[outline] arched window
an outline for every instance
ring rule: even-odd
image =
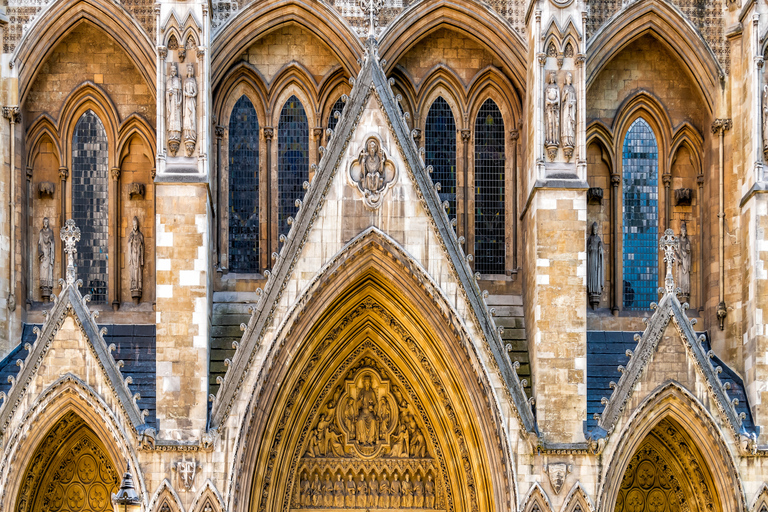
[[[431,106],[427,117],[425,129],[425,163],[433,167],[432,180],[436,183],[440,183],[441,187],[439,195],[442,202],[448,201],[449,205],[447,212],[451,219],[456,218],[456,128],[452,111],[446,100],[439,96]]]
[[[623,145],[623,299],[624,309],[632,310],[647,309],[649,303],[657,299],[658,277],[658,148],[656,138],[649,124],[639,117],[628,130]]]
[[[482,274],[505,274],[505,134],[502,116],[497,106],[492,100],[488,98],[480,108],[475,122],[475,171],[474,175],[475,191],[475,251],[476,271]]]
[[[232,272],[257,273],[259,265],[259,127],[257,115],[253,105],[247,96],[243,95],[236,103],[231,114],[229,126],[229,267]]]
[[[108,291],[108,247],[109,243],[108,224],[108,192],[109,180],[108,157],[108,142],[106,132],[101,121],[93,111],[88,110],[80,118],[75,127],[72,145],[72,217],[81,231],[81,240],[78,246],[77,259],[77,277],[82,280],[84,287],[91,295],[93,303],[106,303]]]
[[[303,183],[309,179],[309,130],[307,117],[303,106],[295,95],[289,98],[283,107],[280,116],[278,130],[278,177],[279,199],[278,230],[279,234],[287,234],[290,228],[286,220],[296,212],[295,201],[304,197]]]
[[[328,126],[331,130],[335,130],[338,120],[335,116],[335,112],[339,112],[340,115],[343,110],[344,106],[344,102],[339,98],[334,104],[330,112],[328,120]]]

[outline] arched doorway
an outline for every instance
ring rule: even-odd
[[[77,413],[69,411],[59,419],[39,444],[26,468],[16,503],[15,511],[20,512],[43,510],[55,510],[65,512],[107,512],[112,510],[111,494],[117,491],[120,481],[120,469],[116,468],[102,442]]]

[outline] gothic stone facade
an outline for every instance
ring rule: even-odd
[[[768,74],[768,4],[762,0],[614,0],[187,0],[2,0],[0,7],[0,348],[0,511],[106,511],[127,465],[146,512],[392,510],[563,512],[761,512],[768,509],[768,336],[763,311],[768,305]]]

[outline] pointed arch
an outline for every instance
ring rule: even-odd
[[[167,478],[161,482],[149,502],[148,511],[153,512],[164,512],[163,507],[167,505],[167,510],[170,512],[186,512],[176,491]]]
[[[43,141],[50,141],[54,149],[55,155],[61,167],[62,163],[62,154],[59,141],[58,129],[54,120],[46,114],[44,114],[34,120],[27,130],[26,138],[27,156],[24,161],[26,162],[28,167],[34,167],[35,156],[38,154],[40,145]]]
[[[603,160],[608,164],[610,169],[616,169],[615,164],[616,159],[614,151],[615,147],[613,134],[610,128],[598,120],[591,123],[587,128],[586,147],[595,142],[601,147],[603,155]]]
[[[117,154],[115,150],[118,139],[118,128],[120,124],[119,114],[116,107],[107,94],[99,87],[90,81],[86,81],[71,92],[63,104],[58,123],[58,131],[63,154],[68,156],[67,167],[71,167],[72,150],[71,145],[76,126],[81,116],[89,110],[93,111],[103,124],[105,129],[108,142],[109,168],[116,166]]]
[[[763,482],[755,494],[752,500],[751,505],[747,510],[750,512],[762,512],[768,509],[768,483]]]
[[[701,174],[703,173],[703,164],[701,156],[704,152],[704,138],[690,123],[686,122],[676,130],[671,142],[670,153],[670,172],[680,149],[683,147],[687,147],[691,156],[694,168]]]
[[[274,467],[296,467],[289,457],[303,454],[307,423],[317,409],[308,407],[296,408],[275,394],[289,393],[293,397],[296,384],[313,383],[305,389],[313,395],[301,399],[302,404],[321,402],[327,372],[350,363],[346,356],[358,350],[383,350],[396,367],[392,373],[413,382],[413,389],[424,389],[431,395],[441,379],[460,379],[462,384],[446,384],[443,398],[424,396],[423,403],[448,408],[446,396],[453,399],[449,405],[455,409],[432,423],[436,438],[448,443],[456,436],[475,447],[465,452],[456,446],[440,446],[441,453],[455,461],[447,471],[452,483],[464,481],[462,470],[473,473],[480,509],[514,507],[517,491],[510,486],[515,481],[509,457],[509,442],[500,418],[496,393],[489,384],[475,347],[455,313],[429,275],[389,237],[374,227],[354,239],[320,271],[284,317],[274,341],[259,353],[266,357],[241,423],[235,458],[238,462],[227,488],[235,489],[229,505],[231,510],[244,510],[252,506],[271,507],[268,503],[248,502],[263,495],[264,484],[275,485],[277,494],[296,488],[297,482],[288,475],[269,475],[255,472],[255,467],[264,467],[263,456],[274,454]],[[274,439],[288,438],[287,432],[294,432],[301,437],[290,447],[272,439],[274,422],[287,414],[290,418]],[[438,433],[449,426],[453,415],[476,419],[445,437]],[[323,341],[336,326],[341,326],[333,350]],[[470,498],[466,487],[458,487],[452,498],[457,502]],[[322,360],[323,364],[304,366],[309,362]],[[272,383],[275,378],[281,381],[280,390]],[[412,359],[420,349],[424,355]],[[436,365],[422,370],[421,365]],[[318,374],[311,368],[324,369]],[[260,432],[270,432],[266,438]]]
[[[437,97],[442,96],[451,106],[457,127],[462,126],[466,107],[466,91],[465,86],[455,72],[442,64],[438,64],[426,75],[422,83],[417,84],[416,94],[420,99],[416,108],[423,126],[430,109]]]
[[[522,113],[519,109],[520,103],[516,92],[507,79],[500,72],[497,68],[490,66],[479,71],[472,79],[468,88],[466,104],[469,106],[468,119],[471,120],[475,119],[480,108],[488,98],[492,98],[501,111],[504,118],[505,126],[512,128],[517,126],[522,117]]]
[[[599,491],[598,512],[611,512],[617,500],[620,485],[606,485],[606,482],[620,482],[632,458],[652,431],[663,422],[672,423],[693,453],[699,457],[705,467],[700,468],[711,491],[716,492],[717,510],[724,512],[743,512],[747,509],[744,490],[731,447],[738,447],[738,441],[729,434],[730,428],[723,428],[701,402],[677,382],[669,381],[654,389],[629,416],[620,432],[615,433],[609,440],[604,453],[608,462],[606,472]],[[728,492],[721,492],[726,489],[732,490]]]
[[[670,117],[662,103],[653,95],[645,91],[641,91],[627,99],[617,110],[611,129],[613,135],[614,145],[613,149],[614,155],[621,155],[624,140],[629,129],[638,118],[643,118],[650,126],[656,137],[659,150],[659,174],[666,172],[669,167],[669,153],[663,148],[669,148],[672,140],[672,129]]]
[[[547,494],[538,482],[535,482],[529,489],[525,496],[521,501],[518,510],[525,512],[553,512],[554,510]]]
[[[295,23],[312,33],[328,45],[343,67],[347,76],[356,76],[360,68],[358,61],[363,55],[363,50],[360,40],[348,23],[336,10],[322,2],[307,3],[294,0],[279,0],[267,2],[253,2],[225,23],[214,36],[212,47],[212,62],[211,83],[215,88],[243,51],[255,41],[286,23]]]
[[[0,493],[0,508],[14,506],[17,501],[24,473],[15,468],[27,468],[36,449],[56,424],[67,414],[74,413],[101,440],[108,455],[115,465],[119,467],[128,462],[142,502],[146,504],[147,492],[134,445],[123,425],[131,423],[118,415],[92,387],[72,374],[66,374],[55,381],[40,394],[23,416],[17,413],[17,420],[7,424],[3,428],[11,427],[11,431],[6,431],[7,437],[0,463],[0,488],[6,489],[6,493]]]
[[[229,125],[229,119],[232,109],[241,96],[245,94],[249,99],[256,109],[260,125],[266,125],[269,108],[269,91],[264,77],[254,66],[247,62],[242,61],[231,69],[222,79],[214,93],[214,103],[213,110],[220,124],[225,127]]]
[[[205,512],[207,506],[210,506],[210,510],[213,512],[224,512],[226,509],[223,498],[218,490],[210,479],[207,479],[202,487],[198,492],[190,506],[189,512]]]
[[[118,130],[118,137],[116,150],[118,167],[122,167],[122,163],[129,151],[130,143],[132,139],[137,139],[143,142],[144,151],[144,155],[150,163],[155,163],[155,132],[144,117],[134,113],[123,121]]]
[[[515,88],[521,92],[525,92],[527,61],[527,44],[506,20],[485,4],[477,2],[466,2],[458,3],[447,0],[434,0],[422,2],[416,2],[402,11],[394,21],[390,23],[380,37],[380,54],[387,63],[385,70],[388,75],[397,64],[398,56],[404,55],[413,46],[429,34],[441,28],[456,30],[486,47],[500,59],[504,74],[509,76]]]
[[[701,35],[677,8],[663,0],[649,0],[642,2],[631,2],[593,35],[587,43],[586,86],[588,90],[600,72],[616,55],[630,43],[646,34],[651,34],[670,50],[681,61],[693,84],[697,85],[710,114],[714,113],[721,81],[725,74],[711,49]]]
[[[73,4],[65,0],[57,0],[48,6],[35,20],[29,30],[25,32],[12,57],[18,71],[19,91],[19,103],[24,104],[27,93],[42,65],[61,40],[78,25],[83,22],[88,22],[99,28],[114,40],[128,55],[145,81],[151,94],[156,95],[156,69],[154,44],[139,23],[119,3],[100,0],[80,0]],[[47,44],[38,44],[43,40]]]
[[[577,481],[568,493],[563,501],[561,512],[594,512],[595,509],[592,500],[580,481]]]

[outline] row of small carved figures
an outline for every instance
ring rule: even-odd
[[[374,473],[367,481],[362,471],[359,480],[355,480],[352,473],[347,474],[347,481],[342,480],[342,474],[336,473],[336,481],[332,482],[330,474],[326,472],[326,478],[322,481],[316,472],[312,481],[308,480],[305,473],[300,481],[296,505],[302,508],[352,508],[375,509],[400,509],[404,508],[435,509],[435,486],[431,473],[427,473],[426,481],[422,481],[421,474],[417,472],[412,482],[409,472],[405,473],[402,481],[398,479],[397,473],[393,473],[391,482],[384,474],[379,481]]]

